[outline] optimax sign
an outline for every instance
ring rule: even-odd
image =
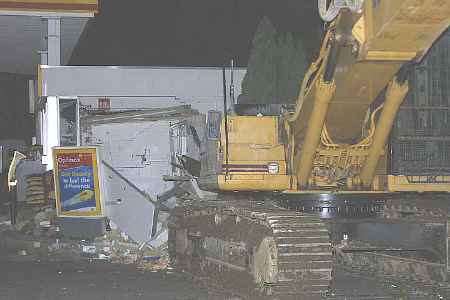
[[[103,211],[99,179],[98,160],[98,149],[95,147],[55,147],[53,150],[54,172],[55,189],[57,212],[57,216],[83,217],[98,217],[103,216]]]

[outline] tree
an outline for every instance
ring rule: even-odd
[[[306,65],[307,65],[305,53],[300,39],[296,39],[291,33],[287,33],[279,39],[279,54],[277,64],[277,97],[278,103],[295,103],[298,96],[300,87],[306,70]]]
[[[246,74],[242,83],[242,91],[244,102],[251,103],[272,103],[275,97],[276,61],[276,50],[277,46],[276,39],[277,34],[275,28],[267,17],[264,17],[259,24],[252,43],[252,49],[249,60]]]
[[[247,72],[242,83],[242,96],[239,100],[240,103],[294,103],[298,96],[299,90],[306,68],[306,56],[300,39],[295,37],[292,33],[277,33],[269,19],[265,16],[259,25],[254,38],[251,52],[248,64]]]

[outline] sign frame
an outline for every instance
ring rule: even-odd
[[[88,146],[90,147],[53,147],[52,152],[54,167],[53,173],[55,186],[55,192],[57,215],[59,217],[104,217],[104,204],[101,190],[102,184],[100,180],[101,176],[99,165],[100,160],[98,147]],[[58,161],[58,156],[64,154],[75,155],[86,154],[90,155],[92,164],[91,166],[92,170],[93,183],[95,202],[95,207],[93,210],[85,211],[79,211],[63,210],[62,205],[62,198],[60,176],[60,164]]]

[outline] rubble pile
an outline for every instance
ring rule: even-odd
[[[168,267],[169,260],[167,248],[167,242],[158,247],[152,247],[146,243],[139,243],[132,240],[126,233],[122,232],[112,223],[109,229],[104,235],[91,240],[81,240],[66,238],[61,232],[56,221],[56,211],[54,207],[50,206],[33,205],[25,204],[18,210],[17,221],[15,225],[11,226],[8,221],[4,221],[0,227],[0,231],[3,236],[8,236],[7,242],[10,249],[14,248],[17,255],[24,256],[32,256],[41,259],[46,259],[55,260],[60,259],[81,260],[86,259],[91,261],[98,260],[118,264],[133,264],[142,271],[152,271],[163,270]]]
[[[156,248],[152,247],[145,243],[137,243],[129,238],[127,234],[121,232],[117,229],[112,229],[103,236],[97,238],[92,241],[81,240],[79,244],[82,256],[92,259],[96,259],[109,261],[113,263],[124,264],[133,264],[137,265],[139,269],[146,270],[157,270],[166,269],[169,261],[166,243],[161,246]]]

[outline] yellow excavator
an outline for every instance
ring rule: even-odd
[[[218,192],[218,199],[178,207],[172,215],[169,225],[169,250],[172,261],[176,266],[199,277],[208,279],[209,284],[259,297],[270,295],[300,299],[319,299],[332,285],[334,265],[339,264],[354,271],[370,271],[372,275],[389,276],[398,280],[431,284],[446,281],[448,260],[447,225],[449,178],[443,175],[439,180],[390,174],[387,143],[397,112],[409,89],[408,72],[413,64],[419,62],[450,24],[450,0],[318,0],[319,13],[328,26],[317,58],[306,72],[294,110],[277,116],[223,115],[218,136],[208,138],[204,146],[199,184],[202,189]],[[403,234],[412,229],[413,234]]]

